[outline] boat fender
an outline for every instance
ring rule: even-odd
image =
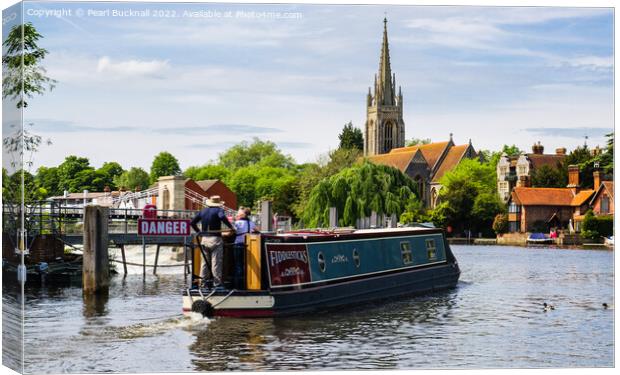
[[[203,315],[203,317],[212,317],[214,313],[214,309],[212,305],[208,301],[201,299],[197,299],[199,300],[194,301],[191,308],[191,311],[199,313]]]

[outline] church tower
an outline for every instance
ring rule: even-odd
[[[371,92],[370,86],[367,96],[367,120],[365,125],[364,144],[364,155],[369,156],[387,153],[393,148],[403,147],[405,142],[405,128],[402,113],[402,94],[399,86],[397,96],[395,90],[396,85],[395,80],[395,75],[391,73],[389,50],[387,31],[387,19],[384,17],[384,29],[378,76],[375,74],[374,85],[374,92]]]

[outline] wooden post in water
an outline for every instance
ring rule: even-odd
[[[87,294],[107,292],[109,284],[108,233],[108,219],[109,209],[105,207],[93,205],[88,205],[84,207],[83,244],[83,265],[82,275],[83,293]]]

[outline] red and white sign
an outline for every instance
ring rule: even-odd
[[[184,219],[138,219],[138,236],[191,236],[191,231],[190,220]]]
[[[306,245],[294,244],[272,244],[266,243],[267,260],[270,278],[271,286],[282,286],[306,283],[311,281],[308,254]]]

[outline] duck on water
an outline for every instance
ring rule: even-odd
[[[196,245],[192,254],[192,283],[183,293],[183,310],[198,312],[206,316],[267,317],[298,314],[400,296],[425,293],[455,287],[460,275],[460,269],[441,229],[424,227],[327,231],[301,231],[278,234],[250,234],[246,236],[244,289],[209,289],[200,287],[201,250]],[[224,279],[230,278],[233,262],[225,256],[231,252],[224,251]]]

